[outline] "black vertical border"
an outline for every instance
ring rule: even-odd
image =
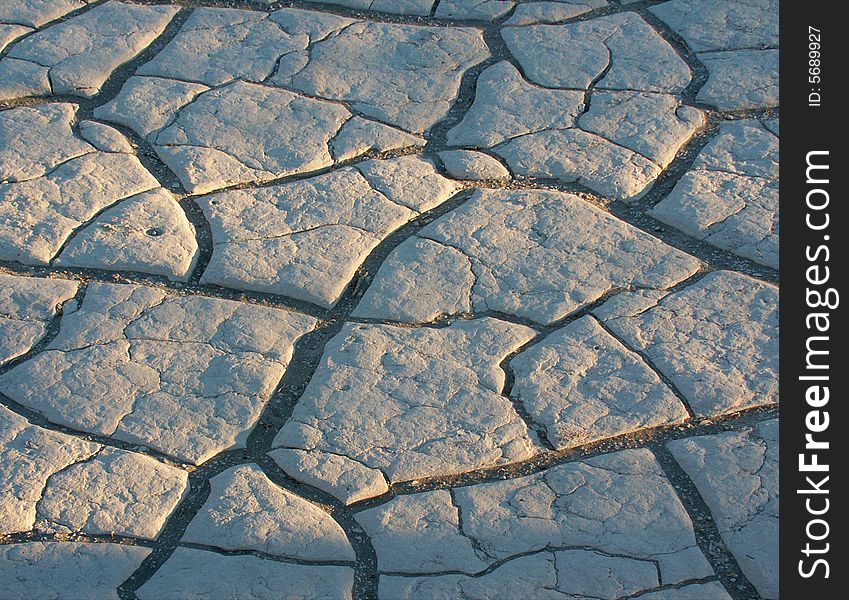
[[[843,205],[847,200],[844,180],[849,176],[841,130],[845,127],[847,102],[842,93],[849,60],[849,31],[840,13],[846,5],[838,2],[785,0],[780,3],[780,393],[780,591],[783,599],[828,599],[845,597],[847,577],[845,511],[845,467],[849,429],[846,412],[846,379],[849,351],[844,315],[849,299],[846,283],[847,239],[849,223]],[[830,465],[828,473],[801,473],[798,456],[805,451],[806,417],[811,409],[804,396],[811,382],[798,380],[806,371],[806,341],[810,335],[828,335],[829,390],[830,402],[820,409],[829,413],[829,427],[825,432],[814,434],[817,440],[829,441],[829,450],[816,450],[819,462]],[[814,231],[807,227],[806,194],[815,187],[828,191],[829,207],[812,217],[813,222],[822,222],[824,212],[829,212],[830,224],[826,230]],[[828,164],[828,184],[817,185],[806,183],[807,154],[812,151],[828,151],[828,156],[815,159]],[[807,288],[823,290],[832,286],[840,293],[840,304],[835,310],[810,308],[806,301]],[[820,30],[820,82],[810,82],[809,26]],[[805,321],[808,313],[829,311],[830,330],[827,334],[809,330]],[[830,268],[829,283],[812,287],[806,279],[806,269],[815,263]],[[820,541],[809,540],[806,531],[810,520],[821,518],[828,522],[828,537]],[[801,494],[797,492],[811,487],[805,476],[818,482],[827,474],[829,494]],[[822,244],[829,245],[829,260],[809,261],[805,252],[813,253]],[[824,558],[829,564],[828,579],[821,563],[812,577],[804,578],[799,570],[810,570],[816,558]],[[819,517],[809,514],[805,501],[811,499],[813,509],[823,508],[825,497],[829,500],[829,511]],[[827,553],[805,555],[803,551],[808,543],[815,549],[829,548]],[[809,106],[809,94],[815,91],[821,94],[820,106]],[[818,537],[825,531],[822,524],[813,524],[811,530]]]

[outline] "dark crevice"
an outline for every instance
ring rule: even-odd
[[[294,408],[307,386],[319,364],[326,343],[341,329],[342,321],[333,320],[327,322],[322,326],[300,337],[295,344],[292,358],[276,389],[262,412],[258,422],[249,435],[247,445],[254,457],[259,458],[272,449],[273,439],[288,420]]]
[[[462,507],[458,502],[453,488],[448,490],[452,506],[457,510],[457,528],[460,534],[467,539],[468,539],[474,551],[478,558],[485,561],[492,560],[492,559],[480,543],[480,541],[466,532],[465,521]]]
[[[246,302],[268,307],[298,312],[319,318],[324,318],[328,312],[325,308],[278,294],[244,291],[208,284],[175,282],[164,276],[126,270],[112,271],[104,269],[82,268],[63,266],[55,268],[40,266],[24,265],[20,263],[0,260],[0,273],[36,277],[57,277],[86,283],[91,282],[133,284],[157,288],[169,294],[184,295],[200,295],[219,299]]]
[[[469,19],[441,18],[428,15],[400,14],[378,11],[362,8],[353,8],[327,2],[310,2],[303,0],[282,0],[269,4],[261,2],[252,2],[248,0],[126,0],[133,3],[156,4],[174,4],[189,8],[204,7],[238,9],[269,13],[282,8],[293,8],[322,13],[332,14],[349,18],[379,22],[438,27],[493,25],[488,21]]]
[[[91,534],[75,532],[71,533],[48,533],[33,531],[19,532],[0,536],[0,545],[22,544],[36,542],[66,542],[89,543],[112,543],[149,548],[154,547],[156,542],[142,538],[131,536],[115,534]]]
[[[354,582],[353,597],[358,600],[377,597],[377,586],[378,582],[376,553],[370,539],[359,523],[355,520],[351,511],[337,499],[315,488],[297,481],[286,475],[274,461],[261,449],[254,452],[254,458],[270,480],[279,486],[292,492],[322,507],[343,529],[355,553],[356,559],[354,565]]]
[[[456,97],[446,115],[428,129],[425,135],[427,141],[423,151],[435,154],[439,151],[448,148],[447,139],[448,131],[461,122],[468,112],[474,102],[477,80],[481,73],[490,66],[498,62],[497,51],[492,50],[498,35],[497,31],[487,28],[482,32],[484,41],[489,49],[491,56],[479,63],[467,69],[462,76]]]
[[[491,563],[488,567],[478,572],[473,573],[457,570],[451,570],[422,573],[400,572],[381,572],[389,576],[414,578],[429,577],[435,577],[447,575],[459,575],[474,579],[483,577],[490,574],[506,564],[518,559],[543,554],[551,554],[564,551],[583,551],[610,558],[620,558],[632,561],[651,563],[659,569],[658,561],[652,559],[626,554],[611,552],[592,546],[584,545],[548,545],[541,548],[520,552],[501,559],[494,560],[485,554],[485,561]],[[457,509],[457,506],[454,500],[454,495],[452,490],[452,502]],[[639,593],[649,592],[660,588],[652,588],[652,590],[645,590]],[[578,596],[568,595],[570,599],[585,596]],[[476,540],[469,538],[474,547]],[[706,578],[711,581],[717,578]]]
[[[525,25],[507,25],[511,28],[517,28],[537,26],[551,26],[564,25],[592,20],[602,17],[616,14],[624,12],[633,12],[633,5],[628,6],[624,6],[612,0],[608,0],[608,4],[568,18],[558,20],[554,22],[547,22]]]
[[[86,112],[81,109],[78,113],[78,118],[100,123],[116,130],[129,140],[135,151],[135,155],[144,167],[159,183],[161,187],[178,196],[183,196],[186,192],[178,178],[174,173],[160,158],[153,145],[133,130],[121,124],[103,120],[92,116],[84,117],[81,113]]]
[[[288,419],[318,366],[327,342],[341,330],[371,283],[377,271],[391,251],[436,218],[458,207],[470,197],[467,191],[461,191],[449,200],[429,211],[424,212],[389,235],[373,249],[360,266],[335,305],[323,315],[323,322],[321,327],[303,336],[297,341],[292,359],[285,373],[256,426],[248,438],[248,447],[256,450],[257,455],[271,451],[273,439]]]
[[[9,108],[39,103],[63,101],[77,103],[79,107],[78,115],[80,119],[90,119],[95,108],[113,99],[118,93],[128,78],[134,74],[140,66],[150,60],[176,36],[191,11],[181,10],[171,20],[160,35],[149,44],[138,54],[123,64],[114,69],[95,95],[89,98],[72,95],[58,95],[40,96],[36,98],[25,97],[7,101],[0,101],[0,108]],[[103,0],[88,5],[54,21],[50,25],[66,20],[104,3]],[[21,38],[11,46],[15,45],[27,37],[44,30],[46,26]],[[10,50],[8,46],[0,56],[1,57]]]
[[[708,122],[705,128],[687,142],[669,165],[654,182],[648,192],[640,198],[631,202],[618,200],[609,204],[606,208],[613,216],[705,262],[711,270],[725,269],[738,271],[771,283],[777,283],[779,278],[777,270],[711,245],[706,242],[691,237],[661,222],[649,215],[648,211],[670,195],[678,183],[691,169],[700,152],[719,134],[719,127],[722,117],[718,115],[708,115]]]
[[[628,351],[633,353],[640,357],[643,361],[678,399],[682,404],[686,410],[690,419],[696,418],[696,414],[686,397],[671,380],[666,374],[661,371],[645,353],[638,350],[632,346],[629,342],[618,335],[601,319],[596,319],[596,321],[608,334],[625,347]]]
[[[87,289],[84,284],[80,284],[74,297],[60,304],[56,308],[56,313],[53,317],[47,324],[45,332],[43,336],[33,344],[29,350],[21,355],[12,359],[0,366],[0,375],[4,374],[18,365],[27,361],[41,352],[49,346],[59,333],[63,314],[77,310],[83,303]],[[61,277],[51,277],[55,279],[65,279]]]
[[[669,441],[653,440],[647,444],[661,466],[667,478],[675,489],[680,500],[692,522],[698,546],[718,577],[719,580],[733,598],[759,599],[760,595],[749,580],[745,576],[735,558],[722,539],[715,521],[707,505],[692,481],[674,458],[666,445]],[[706,435],[700,432],[691,435]]]
[[[168,518],[159,536],[152,547],[152,551],[142,562],[138,569],[118,587],[118,593],[121,600],[135,598],[135,593],[162,565],[175,551],[190,522],[207,500],[211,492],[210,479],[229,468],[246,462],[246,452],[242,450],[228,450],[217,455],[189,473],[188,480],[188,489],[185,496]]]
[[[680,94],[685,102],[694,101],[698,93],[707,81],[709,74],[707,69],[697,56],[689,47],[681,36],[649,10],[647,5],[632,8],[671,46],[672,46],[689,68],[692,76],[691,81]]]
[[[633,288],[611,290],[596,301],[547,326],[493,311],[441,317],[430,323],[415,324],[349,317],[387,257],[399,244],[417,234],[424,226],[468,201],[475,188],[467,189],[391,233],[369,254],[336,303],[328,309],[280,295],[240,291],[198,283],[213,254],[212,230],[195,197],[187,196],[178,178],[159,158],[152,144],[124,126],[108,123],[129,138],[141,163],[166,189],[174,193],[196,232],[199,250],[196,266],[188,284],[175,283],[164,277],[126,271],[114,272],[98,269],[36,267],[0,260],[0,272],[43,277],[64,276],[84,284],[90,281],[139,283],[179,294],[198,294],[298,311],[321,319],[318,328],[296,340],[291,362],[242,449],[225,450],[198,467],[176,463],[166,455],[125,442],[60,426],[1,394],[0,402],[33,424],[93,442],[143,454],[190,471],[188,493],[168,519],[160,537],[154,542],[127,537],[72,534],[67,539],[95,543],[115,541],[153,549],[140,568],[119,587],[120,598],[134,598],[136,592],[180,546],[209,550],[223,555],[246,554],[302,564],[252,551],[233,552],[214,547],[180,542],[188,524],[210,495],[210,478],[235,465],[257,463],[273,483],[319,505],[344,529],[356,553],[354,599],[376,598],[378,577],[375,548],[354,515],[402,495],[496,481],[538,473],[551,467],[629,448],[651,448],[695,523],[697,542],[733,598],[759,597],[720,538],[709,510],[693,484],[665,447],[670,440],[738,430],[778,416],[778,406],[753,408],[710,420],[658,427],[558,451],[549,443],[543,426],[534,422],[519,400],[511,397],[516,379],[508,362],[517,354],[538,343],[557,330],[590,313],[613,295]],[[546,448],[539,455],[518,463],[394,484],[386,494],[346,506],[329,494],[287,476],[267,454],[318,367],[327,342],[348,322],[383,323],[406,327],[443,327],[458,319],[478,318],[488,316],[534,328],[539,335],[504,359],[505,386],[502,392]],[[433,3],[429,17],[407,16],[292,0],[267,4],[245,1],[152,0],[144,4],[177,4],[183,7],[156,40],[132,60],[115,70],[95,97],[88,99],[70,96],[30,97],[0,103],[0,109],[59,101],[77,104],[79,119],[92,119],[93,109],[114,98],[131,75],[175,37],[195,6],[211,6],[264,11],[291,7],[380,22],[420,25],[474,27],[482,32],[491,57],[464,71],[456,99],[446,115],[430,129],[426,147],[367,153],[326,168],[258,183],[249,182],[224,189],[265,187],[306,179],[369,159],[425,153],[445,175],[444,166],[435,154],[447,147],[447,132],[464,118],[473,104],[479,73],[497,62],[508,60],[530,82],[502,39],[500,28],[516,8],[492,22],[435,18],[439,0]],[[562,21],[570,24],[624,11],[636,11],[677,51],[694,75],[682,95],[687,104],[709,110],[708,126],[689,141],[641,200],[610,202],[582,184],[522,176],[506,182],[474,182],[475,187],[498,189],[550,189],[572,193],[659,239],[704,261],[710,269],[731,269],[777,283],[778,272],[686,236],[648,216],[645,212],[669,195],[707,143],[716,136],[720,119],[778,117],[777,108],[719,112],[694,99],[707,79],[707,69],[678,35],[646,9],[662,0],[648,0],[629,5],[614,4]],[[42,352],[59,332],[61,314],[50,322],[47,334],[26,354],[0,367],[1,374]],[[0,537],[0,544],[67,538],[29,532]],[[101,4],[102,0],[75,11],[36,30],[40,31]],[[643,356],[647,363],[692,412],[680,392]],[[708,271],[703,271],[669,289],[673,292],[693,284]],[[714,581],[714,577],[661,586],[658,590],[677,589],[687,584]],[[75,301],[81,303],[86,287],[82,285]],[[10,44],[1,56],[35,31]],[[591,88],[605,76],[610,63]]]
[[[32,425],[86,441],[99,444],[103,446],[145,455],[165,464],[187,470],[195,467],[178,461],[173,457],[147,447],[143,447],[136,443],[127,442],[104,435],[92,433],[57,424],[45,418],[42,414],[23,405],[0,392],[0,404],[15,413],[24,418]]]
[[[343,560],[310,560],[300,559],[293,557],[271,554],[262,551],[251,549],[232,550],[218,547],[213,545],[189,542],[181,542],[179,547],[210,552],[224,556],[251,556],[276,562],[298,565],[315,566],[342,566],[353,567],[353,561]]]
[[[382,151],[368,151],[343,161],[335,162],[324,167],[312,170],[284,175],[263,180],[256,180],[229,185],[209,191],[191,195],[195,198],[202,198],[228,191],[252,189],[259,189],[273,187],[288,183],[306,180],[364,162],[368,160],[394,158],[421,154],[423,148],[415,146]]]
[[[382,505],[399,496],[501,481],[536,474],[553,467],[623,450],[643,448],[653,444],[663,445],[673,440],[700,435],[707,435],[732,431],[746,430],[764,421],[778,418],[778,406],[770,406],[743,410],[707,421],[661,426],[608,438],[603,440],[558,451],[543,452],[530,459],[506,465],[479,469],[456,475],[421,478],[415,481],[394,483],[385,494],[353,503],[349,509],[356,513]]]
[[[515,384],[515,375],[509,361],[517,355],[538,341],[538,335],[534,338],[509,355],[500,363],[500,367],[504,373],[505,377],[505,383],[501,394],[511,402],[514,410],[521,419],[532,434],[532,441],[537,445],[541,445],[546,451],[554,451],[555,447],[549,439],[544,425],[540,423],[530,414],[525,405],[521,400],[512,395],[513,388]]]
[[[81,222],[67,235],[50,261],[51,266],[56,265],[56,262],[61,259],[61,255],[77,236],[92,225],[105,213],[117,207],[126,201],[130,200],[142,194],[152,191],[157,188],[151,188],[151,189],[138,192],[129,196],[123,197],[116,199],[97,210],[87,219]]]
[[[197,202],[190,195],[179,199],[179,204],[187,219],[193,227],[198,248],[196,260],[188,281],[195,285],[199,284],[202,276],[211,260],[213,252],[213,238],[211,225]]]
[[[501,313],[493,313],[485,315],[502,320],[535,328],[539,332],[535,337],[507,356],[500,365],[505,374],[505,386],[501,394],[510,399],[516,411],[530,430],[536,434],[538,440],[547,451],[556,451],[556,448],[548,437],[546,427],[537,421],[528,411],[522,400],[514,395],[515,375],[510,363],[517,356],[530,348],[543,342],[548,336],[579,319],[590,314],[609,299],[618,294],[631,289],[614,288],[604,293],[596,300],[565,316],[546,325],[537,324],[525,319]],[[479,314],[473,318],[480,318]]]
[[[649,590],[644,590],[632,595],[622,597],[621,600],[637,599],[650,594],[654,595],[660,592],[671,590],[679,590],[691,585],[704,584],[719,581],[717,577],[707,577],[705,578],[684,580],[674,584],[665,584]]]
[[[248,436],[245,450],[226,451],[207,461],[190,474],[190,493],[168,520],[154,550],[135,573],[119,588],[122,598],[130,598],[174,552],[188,524],[209,496],[209,478],[234,465],[251,462],[259,465],[273,482],[329,509],[330,514],[346,531],[358,558],[355,569],[354,598],[375,598],[377,589],[376,556],[366,534],[353,518],[353,513],[336,499],[313,487],[296,481],[285,474],[267,455],[275,436],[288,419],[318,366],[327,341],[339,331],[365,291],[374,273],[392,249],[438,215],[444,214],[468,200],[468,193],[461,192],[431,211],[426,212],[388,236],[366,259],[336,305],[326,313],[323,325],[298,339],[291,359],[284,375],[263,411],[257,424]]]
[[[137,55],[127,62],[115,69],[101,87],[99,92],[87,102],[93,111],[94,106],[100,106],[112,100],[119,92],[127,80],[144,64],[152,59],[176,36],[192,11],[183,9],[177,12],[161,33]]]

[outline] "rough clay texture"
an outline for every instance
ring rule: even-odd
[[[199,95],[211,88],[201,84],[154,77],[133,76],[128,79],[114,99],[95,108],[94,117],[128,127],[150,142],[155,141],[157,133],[172,122],[180,108],[194,100]]]
[[[283,89],[239,80],[211,89],[202,84],[155,77],[131,77],[114,99],[95,110],[95,116],[129,127],[152,144],[162,161],[176,174],[188,192],[198,194],[253,181],[264,181],[320,169],[362,154],[424,145],[423,139],[378,122],[354,115],[340,104],[307,97]]]
[[[239,79],[244,81],[261,82],[274,72],[279,60],[291,61],[296,57],[308,59],[307,49],[310,45],[337,32],[355,21],[333,15],[286,9],[269,14],[255,11],[200,7],[195,10],[176,36],[161,53],[138,70],[139,75],[148,75],[217,86]]]
[[[158,188],[129,198],[118,205],[103,212],[89,225],[77,233],[68,243],[56,261],[59,265],[145,272],[164,276],[176,281],[186,281],[195,265],[198,248],[194,229],[180,206],[168,191]]]
[[[161,463],[149,457],[121,450],[102,448],[89,458],[50,476],[37,507],[36,529],[49,532],[80,532],[104,535],[127,535],[141,538],[154,539],[158,536],[167,518],[182,498],[187,486],[187,472]]]
[[[0,114],[0,259],[39,265],[47,264],[77,228],[88,221],[100,211],[124,198],[158,187],[158,182],[133,155],[119,152],[103,152],[75,136],[71,127],[76,115],[72,104],[51,103],[38,106],[13,108]]]
[[[619,303],[601,307],[597,313],[609,328],[634,348],[649,358],[655,366],[675,384],[698,416],[708,417],[737,411],[749,407],[778,403],[778,290],[770,285],[729,271],[717,271],[706,276],[693,285],[659,299],[636,295],[641,302],[629,306]]]
[[[51,599],[96,598],[106,600],[118,600],[117,587],[133,573],[150,552],[147,548],[110,543],[46,542],[34,542],[0,546],[0,588],[8,598],[47,598]]]
[[[740,600],[777,598],[777,521],[778,183],[778,13],[776,0],[358,0],[298,1],[0,0],[0,482],[0,597],[16,598],[463,599],[561,599]]]
[[[156,289],[132,285],[90,284],[81,309],[63,318],[60,332],[45,351],[0,376],[0,391],[60,424],[149,446],[188,462],[200,462],[226,448],[241,446],[289,361],[295,339],[315,326],[314,318],[279,310],[212,298],[170,296]]]
[[[270,561],[251,556],[225,556],[202,550],[178,548],[168,560],[136,593],[140,600],[160,600],[164,598],[236,598],[248,600],[276,600],[283,598],[298,600],[307,600],[318,598],[329,600],[347,600],[352,599],[353,571],[350,567],[304,565]]]
[[[75,106],[64,103],[51,103],[37,106],[12,108],[0,114],[0,176],[2,184],[28,181],[41,177],[53,170],[57,166],[70,160],[94,152],[94,147],[74,135],[71,126],[75,118]]]
[[[509,62],[503,61],[484,69],[477,81],[474,103],[461,122],[448,131],[448,141],[451,145],[493,147],[503,142],[523,135],[550,129],[567,129],[573,126],[577,117],[583,110],[584,95],[581,91],[548,89],[534,85],[524,80],[520,72]]]
[[[770,420],[760,424],[751,433],[735,432],[677,440],[667,446],[693,481],[716,519],[721,536],[737,560],[744,573],[765,600],[779,598],[778,579],[778,542],[779,520],[778,487],[778,420]]]
[[[439,4],[436,11],[435,16],[443,18],[464,19],[472,19],[486,21],[492,21],[508,13],[516,3],[510,0],[442,0]]]
[[[33,528],[36,518],[36,508],[49,477],[80,461],[90,458],[99,449],[99,445],[30,425],[24,418],[0,405],[0,474],[4,483],[0,498],[0,508],[4,517],[0,527],[0,533],[4,534],[28,531]]]
[[[556,192],[513,190],[479,191],[463,206],[425,227],[414,237],[404,242],[381,268],[354,315],[415,322],[428,321],[440,315],[493,310],[548,324],[594,301],[611,290],[632,285],[659,288],[671,286],[698,271],[699,261],[616,219],[572,195]]]
[[[46,334],[49,324],[63,305],[77,293],[79,283],[60,279],[47,279],[31,278],[0,274],[0,365],[26,353]]]
[[[128,153],[133,153],[133,147],[124,136],[113,128],[109,126],[95,121],[86,120],[79,123],[79,135],[86,141],[98,149],[105,152]]]
[[[459,511],[453,502],[450,490],[440,490],[432,492],[399,497],[379,507],[362,512],[355,517],[369,535],[377,552],[378,568],[381,572],[427,572],[459,571],[474,573],[484,570],[488,562],[477,556],[471,540],[463,535],[460,529]],[[413,543],[401,543],[405,539]]]
[[[676,588],[671,588],[660,591],[647,593],[639,597],[645,600],[690,600],[694,598],[698,598],[702,600],[729,600],[731,598],[723,587],[722,584],[716,581],[687,585]]]
[[[563,25],[540,25],[503,29],[503,36],[511,52],[516,58],[531,82],[550,88],[603,89],[617,89],[677,93],[682,91],[691,79],[690,70],[672,47],[639,16],[634,13],[622,13]]]
[[[709,79],[697,95],[696,99],[715,106],[721,110],[735,110],[777,107],[779,103],[778,74],[779,54],[778,50],[741,50],[706,54],[699,57],[709,71]],[[740,81],[747,83],[741,86]]]
[[[505,22],[505,26],[515,26],[537,24],[551,24],[569,19],[608,5],[606,0],[560,0],[556,1],[546,1],[518,4],[510,18]]]
[[[474,103],[462,121],[448,132],[448,142],[453,145],[493,148],[517,174],[558,179],[567,182],[578,182],[608,197],[622,199],[636,198],[648,191],[652,182],[672,160],[676,153],[705,122],[703,112],[683,105],[673,95],[630,91],[597,91],[589,95],[577,90],[548,89],[528,82],[514,66],[507,62],[500,62],[486,69],[479,78]]]
[[[550,587],[564,595],[577,594],[599,597],[618,597],[668,584],[712,575],[710,566],[696,546],[691,521],[652,455],[647,450],[630,450],[551,468],[535,475],[505,481],[404,496],[358,514],[357,519],[372,536],[381,573],[380,596],[386,598],[451,597],[490,597],[505,586],[516,592],[508,597],[535,597],[533,590]],[[424,575],[400,579],[390,574]],[[486,571],[482,578],[468,577]]]
[[[36,33],[15,45],[0,63],[0,100],[30,95],[67,94],[88,97],[94,96],[115,69],[135,56],[159,35],[178,10],[176,6],[147,6],[127,4],[112,0],[78,16]]]
[[[758,120],[726,121],[721,125],[719,134],[701,151],[692,168],[677,184],[672,193],[652,208],[649,214],[691,236],[773,268],[779,267],[778,244],[779,215],[778,206],[778,136]]]
[[[553,552],[540,552],[507,560],[489,572],[472,577],[458,574],[418,577],[383,576],[380,581],[378,597],[387,600],[413,600],[419,598],[539,598],[565,599],[578,598],[623,598],[658,585],[657,570],[651,562],[618,557],[582,550],[565,550]]]
[[[229,469],[211,479],[212,490],[209,498],[187,529],[182,541],[214,546],[227,550],[253,550],[277,556],[313,561],[354,560],[354,553],[341,527],[326,513],[318,507],[288,491],[278,487],[255,465],[247,465]]]
[[[203,277],[203,281],[228,287],[283,294],[327,307],[335,303],[369,252],[391,232],[420,213],[441,203],[454,193],[456,186],[436,173],[432,164],[415,156],[363,164],[358,168],[343,168],[327,174],[277,186],[225,192],[202,198],[199,203],[212,227],[214,247],[212,259]]]
[[[682,106],[673,96],[626,91],[593,93],[590,109],[578,119],[575,127],[564,129],[547,129],[514,138],[494,150],[503,157],[515,173],[579,183],[611,199],[635,200],[649,191],[654,180],[671,161],[679,150],[704,123],[704,114],[695,108]]]
[[[18,38],[32,31],[30,27],[12,24],[0,23],[0,53],[12,42]]]
[[[278,448],[269,454],[285,473],[294,479],[313,486],[334,496],[347,505],[368,498],[381,495],[389,490],[386,478],[379,470],[370,468],[345,456],[324,453],[320,451],[308,451],[286,448]]]
[[[673,0],[648,8],[680,35],[708,69],[709,79],[696,98],[722,110],[730,110],[773,107],[778,105],[778,0],[720,0],[709,2],[694,0]]]
[[[454,178],[464,180],[510,180],[510,172],[496,159],[484,153],[467,150],[450,150],[441,152],[439,156],[449,175]]]
[[[436,207],[456,192],[461,186],[439,175],[431,161],[414,156],[408,156],[387,160],[372,160],[358,164],[356,168],[366,177],[372,187],[396,203],[405,206],[418,213],[424,212]]]
[[[738,49],[778,47],[778,0],[714,0],[710,2],[702,2],[698,0],[673,0],[652,7],[648,9],[660,18],[683,38],[691,49],[697,52]]]
[[[340,105],[304,97],[288,91],[251,83],[237,81],[231,84],[205,92],[179,112],[172,123],[156,134],[154,143],[161,160],[174,171],[189,192],[198,194],[249,181],[260,181],[322,168],[331,165],[333,161],[328,149],[328,142],[350,116],[349,111]]]
[[[343,125],[329,144],[331,154],[336,161],[345,161],[368,153],[381,152],[409,148],[420,148],[426,146],[426,141],[423,137],[405,132],[380,122],[358,116],[354,116]]]
[[[521,400],[530,415],[545,426],[549,441],[558,449],[579,445],[647,428],[683,422],[688,416],[684,406],[639,356],[630,351],[608,333],[591,316],[585,316],[554,332],[538,344],[523,351],[509,362],[516,380],[511,394]]]
[[[381,152],[425,145],[425,139],[379,122],[359,116],[353,116],[340,105],[313,100],[275,88],[238,82],[211,90],[206,85],[163,78],[134,76],[129,79],[115,98],[94,110],[96,117],[129,127],[156,146],[163,160],[172,167],[189,190],[199,193],[254,180],[264,180],[321,168],[371,152]],[[309,133],[315,140],[304,145],[304,129],[298,125],[300,119],[313,119]]]
[[[445,475],[530,458],[536,449],[525,425],[506,398],[500,395],[505,376],[499,365],[505,356],[527,342],[534,334],[529,328],[487,318],[460,322],[443,329],[407,329],[383,325],[347,325],[328,343],[321,363],[291,417],[275,439],[274,446],[338,454],[384,473],[391,483],[430,476]]]
[[[51,21],[59,18],[72,11],[84,8],[90,0],[5,0],[0,7],[0,22],[18,24],[32,28],[39,27]]]
[[[304,0],[307,2],[319,2],[349,8],[378,11],[394,14],[426,16],[430,13],[434,0]]]
[[[279,72],[269,80],[273,83],[324,98],[345,101],[358,112],[414,133],[424,132],[446,114],[457,94],[463,72],[486,59],[489,54],[480,32],[470,28],[435,28],[372,22],[358,22],[347,27],[337,35],[316,43],[311,48],[308,62],[289,72]]]

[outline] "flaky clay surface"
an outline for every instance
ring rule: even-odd
[[[74,599],[577,599],[731,600],[777,599],[778,447],[778,29],[776,0],[297,0],[285,1],[6,0],[0,4],[0,480],[0,597]]]

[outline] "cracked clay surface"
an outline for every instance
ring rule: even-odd
[[[778,21],[776,0],[244,0],[7,0],[0,4],[0,479],[0,596],[33,599],[480,600],[544,599],[769,600],[778,599]]]

